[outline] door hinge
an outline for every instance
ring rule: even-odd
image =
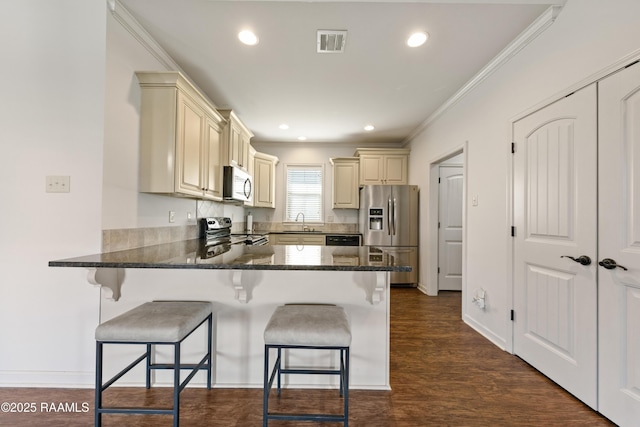
[[[516,144],[517,143],[513,142],[511,144],[511,153],[514,154],[516,150]]]
[[[517,227],[513,226],[511,228],[511,236],[514,237],[515,237],[516,233],[516,228]]]
[[[438,178],[438,182],[440,185],[441,181],[441,178]]]
[[[440,229],[441,225],[440,221],[439,223],[438,221],[438,229]]]
[[[438,274],[440,273],[440,268],[439,266],[437,270]]]
[[[511,310],[510,311],[510,320],[513,321],[514,321],[515,317],[515,313],[513,309]]]

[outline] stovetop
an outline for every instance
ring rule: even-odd
[[[264,234],[232,234],[231,237],[233,243],[243,243],[247,245],[255,245],[253,246],[265,245],[269,243],[268,235]]]

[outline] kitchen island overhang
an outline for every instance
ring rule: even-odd
[[[48,264],[53,267],[81,267],[89,269],[89,283],[102,286],[104,298],[101,304],[100,320],[105,321],[146,301],[174,299],[211,301],[214,305],[216,327],[214,333],[216,363],[213,381],[216,387],[261,387],[264,347],[262,333],[270,316],[277,306],[287,303],[329,303],[343,306],[349,318],[353,334],[352,353],[351,388],[389,390],[389,277],[391,271],[406,271],[411,267],[394,265],[394,258],[373,248],[363,247],[289,246],[256,246],[232,245],[224,252],[210,257],[211,250],[198,239],[127,250],[52,261]],[[293,376],[287,384],[294,387],[319,386],[337,387],[329,377]],[[320,354],[312,354],[300,359],[292,352],[291,359],[301,366],[312,366],[316,358],[327,357]],[[110,358],[106,371],[117,371],[119,359],[125,360],[127,355],[116,356]],[[186,346],[187,353],[197,354],[205,337],[196,338],[192,348]],[[132,372],[131,385],[144,383],[144,374]],[[156,383],[169,385],[172,380],[159,372],[156,377]],[[204,378],[194,378],[197,384],[205,384]]]

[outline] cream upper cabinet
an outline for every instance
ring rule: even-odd
[[[182,195],[200,198],[221,199],[219,151],[220,134],[225,120],[193,86],[179,72],[140,72],[136,74],[140,83],[142,95],[141,106],[141,146],[139,191],[144,192]]]
[[[408,158],[410,150],[406,149],[373,149],[361,148],[356,150],[355,156],[359,157],[359,185],[372,185],[376,184],[389,185],[403,185],[408,183]]]
[[[256,152],[255,148],[248,144],[247,157],[246,165],[247,163],[246,171],[252,178],[252,195],[251,200],[245,201],[244,204],[245,207],[251,207],[255,206],[256,188],[255,176],[254,171],[254,160]]]
[[[223,196],[222,179],[221,133],[221,128],[207,116],[205,126],[205,154],[208,160],[208,166],[205,170],[205,175],[204,179],[205,183],[205,198],[209,198],[217,200],[221,200]]]
[[[275,176],[276,166],[278,162],[278,158],[264,153],[256,152],[254,156],[254,166],[253,170],[254,186],[254,191],[253,206],[258,207],[275,208]]]
[[[250,165],[249,157],[250,141],[254,135],[237,116],[231,109],[219,109],[218,112],[227,120],[227,124],[223,130],[222,135],[223,158],[225,159],[226,165],[236,166],[248,173]]]
[[[333,182],[332,201],[334,209],[338,208],[355,209],[359,209],[359,165],[360,159],[356,157],[346,157],[344,158],[331,158],[330,161],[333,166]]]

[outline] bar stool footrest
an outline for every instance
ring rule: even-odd
[[[268,415],[268,419],[273,420],[284,420],[307,421],[337,422],[344,422],[345,417],[341,415],[325,414],[283,414],[271,413]]]

